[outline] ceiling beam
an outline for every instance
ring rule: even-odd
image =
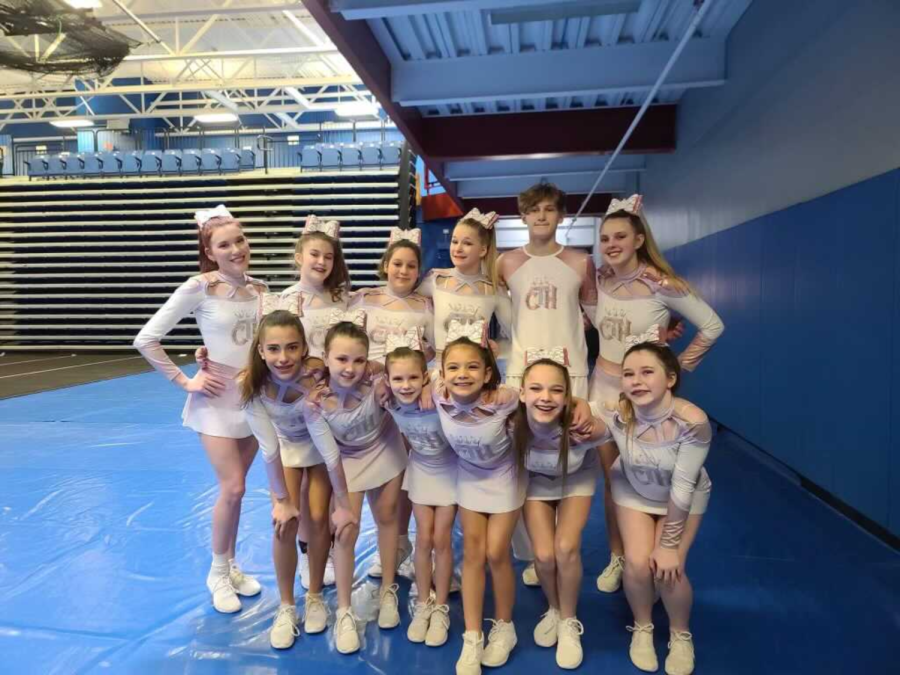
[[[422,142],[424,121],[418,110],[397,105],[391,99],[391,64],[366,22],[350,22],[330,10],[328,0],[302,0],[304,6],[361,79],[370,92],[375,96],[412,148],[423,160],[453,200],[460,206],[454,184],[445,178],[442,163],[434,161],[425,150]]]
[[[486,181],[502,179],[527,177],[537,180],[544,178],[551,179],[555,177],[590,173],[597,176],[604,168],[609,158],[590,156],[577,156],[572,157],[545,159],[531,159],[497,160],[489,162],[469,161],[460,161],[448,162],[445,166],[448,179],[455,182],[475,180]],[[608,173],[624,173],[641,172],[646,169],[646,158],[640,155],[628,155],[619,157]]]
[[[331,0],[330,5],[333,12],[339,12],[346,20],[361,20],[451,12],[464,12],[488,10],[535,10],[552,11],[556,9],[561,12],[578,7],[587,7],[584,15],[593,15],[597,12],[616,13],[632,8],[635,3],[621,0],[603,0],[556,2],[548,0]]]
[[[311,55],[340,54],[335,46],[310,46],[308,47],[287,47],[195,52],[186,51],[177,53],[157,54],[132,54],[124,58],[123,62],[148,62],[171,61],[185,61],[195,59],[244,59],[250,57],[272,57],[290,55]]]
[[[351,85],[360,84],[361,80],[355,75],[344,76],[277,78],[233,79],[168,82],[149,82],[139,85],[114,85],[93,89],[40,91],[8,94],[0,91],[0,100],[25,100],[43,97],[59,98],[85,96],[108,95],[129,95],[149,93],[194,92],[210,91],[226,89],[273,89],[283,87],[292,87],[301,88],[306,87]]]
[[[674,47],[670,42],[647,43],[498,55],[407,61],[394,65],[391,97],[402,106],[437,106],[450,103],[607,94],[627,92],[646,92],[652,88],[672,54]],[[719,86],[726,82],[726,52],[724,39],[692,39],[667,77],[662,90]]]
[[[490,180],[481,180],[463,181],[458,184],[458,194],[463,199],[504,197],[509,196],[516,196],[538,182],[537,178],[530,176]],[[550,181],[566,193],[577,194],[587,194],[590,190],[597,178],[596,172],[575,175],[559,176],[555,177]],[[619,173],[617,174],[607,174],[598,189],[602,192],[618,194],[629,194],[635,191],[637,184],[634,175]]]
[[[574,155],[609,154],[613,152],[638,111],[636,107],[526,113],[440,117],[430,117],[424,119],[421,140],[424,153],[435,161],[528,158],[547,158]],[[676,105],[663,105],[649,108],[625,148],[626,153],[656,153],[673,152],[676,147]]]

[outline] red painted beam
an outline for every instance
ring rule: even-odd
[[[609,154],[613,152],[638,112],[639,107],[627,107],[471,116],[430,117],[420,120],[422,131],[420,138],[425,154],[436,161],[547,157],[586,154]],[[627,153],[656,153],[673,152],[676,147],[676,105],[662,105],[649,108],[623,150]]]
[[[502,216],[512,216],[519,215],[516,197],[495,197],[493,198],[483,198],[463,199],[463,211],[466,212],[472,208],[477,208],[483,212],[494,211]],[[605,214],[613,195],[602,193],[595,193],[589,201],[583,215],[592,215]],[[576,214],[586,195],[579,195],[567,194],[566,207],[567,214],[572,215]]]
[[[424,132],[423,119],[417,108],[405,108],[394,103],[391,99],[391,64],[365,21],[347,21],[339,14],[330,12],[327,0],[302,0],[303,4],[379,102],[413,149],[422,159],[454,201],[461,206],[461,202],[456,193],[455,185],[444,176],[443,163],[429,156],[422,144]]]

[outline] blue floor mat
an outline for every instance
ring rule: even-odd
[[[463,624],[459,596],[451,600],[451,640],[437,650],[406,641],[410,582],[401,580],[402,625],[382,632],[374,621],[377,587],[364,576],[376,547],[375,528],[367,511],[358,547],[354,604],[365,623],[362,651],[349,657],[336,653],[330,633],[301,637],[290,651],[277,652],[269,648],[267,630],[277,607],[265,473],[258,460],[249,473],[237,557],[265,586],[260,597],[246,600],[241,614],[226,617],[213,611],[204,583],[209,564],[211,510],[216,496],[215,479],[194,433],[179,426],[183,394],[154,372],[0,401],[0,673],[295,673],[314,666],[317,672],[376,673],[453,673]],[[697,674],[896,673],[893,647],[900,636],[900,555],[722,436],[716,440],[707,466],[714,483],[712,501],[688,565],[696,594],[692,625],[697,652]],[[593,580],[608,558],[601,501],[597,500],[584,536],[585,574],[578,615],[585,627],[583,672],[638,673],[628,660],[630,614],[623,594],[599,594]],[[518,585],[514,618],[520,642],[502,673],[525,674],[557,672],[553,651],[536,648],[530,634],[545,606],[541,592]],[[657,651],[664,660],[667,621],[659,604],[655,614]],[[332,609],[336,599],[332,588],[325,595]]]

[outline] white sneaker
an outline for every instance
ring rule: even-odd
[[[301,552],[299,554],[299,573],[301,585],[303,588],[308,590],[310,586],[310,572],[308,555]]]
[[[232,562],[230,566],[230,572],[229,574],[232,585],[236,593],[241,596],[250,597],[257,595],[261,592],[261,586],[255,578],[244,574],[240,569],[236,563]]]
[[[535,567],[534,562],[532,562],[527,565],[522,574],[522,580],[525,585],[531,587],[536,587],[541,585]]]
[[[441,646],[447,642],[450,624],[449,611],[448,605],[443,604],[441,605],[434,605],[431,614],[427,633],[425,639],[426,645],[430,647],[437,647]]]
[[[207,579],[206,584],[212,596],[214,608],[219,612],[224,613],[234,613],[241,610],[241,603],[232,584],[229,574],[221,574],[215,575],[211,572]]]
[[[627,630],[632,633],[632,638],[630,646],[629,653],[632,663],[638,668],[646,672],[656,672],[658,669],[658,661],[653,642],[653,631],[654,627],[652,623],[644,626],[639,626],[636,622],[634,626],[628,626]]]
[[[506,663],[512,650],[517,645],[517,637],[514,624],[506,621],[487,619],[494,624],[488,636],[488,643],[484,650],[481,664],[489,667],[499,667]]]
[[[464,644],[459,658],[456,664],[456,675],[481,675],[482,670],[481,667],[484,649],[483,642],[484,638],[482,633],[473,631],[468,631],[463,634]]]
[[[692,640],[692,633],[684,631],[670,631],[669,653],[665,663],[665,671],[667,675],[690,675],[694,672],[695,659],[694,648]]]
[[[304,614],[304,629],[307,634],[317,634],[322,632],[327,628],[328,614],[328,610],[322,594],[307,593],[305,597]]]
[[[293,646],[296,638],[301,634],[297,623],[296,608],[292,605],[281,605],[276,614],[270,633],[270,645],[276,649],[287,649]]]
[[[543,616],[536,626],[533,633],[535,643],[541,647],[548,648],[553,646],[557,643],[560,620],[559,610],[551,607]]]
[[[597,578],[597,587],[601,592],[612,593],[618,591],[621,586],[624,566],[624,556],[619,556],[613,553],[610,558],[610,562]]]
[[[381,562],[380,553],[376,551],[375,555],[373,557],[372,562],[369,568],[367,573],[369,577],[377,578],[381,578],[383,574],[382,564]]]
[[[330,548],[328,558],[327,557],[323,578],[323,586],[331,586],[335,585],[336,581],[333,552],[333,548]]]
[[[412,619],[407,632],[408,640],[414,643],[421,643],[425,641],[429,626],[430,618],[434,607],[430,601],[423,603],[416,603],[414,610]]]
[[[558,641],[556,653],[556,662],[559,667],[565,669],[577,669],[583,661],[583,650],[581,644],[581,636],[584,632],[583,624],[575,618],[561,619],[558,630]]]
[[[336,619],[334,626],[335,647],[339,653],[346,654],[354,653],[360,649],[360,643],[359,636],[357,632],[356,619],[351,607],[347,607],[337,610]]]
[[[414,558],[414,540],[407,537],[406,541],[401,541],[398,545],[397,564],[398,562],[397,574],[411,580],[415,579]]]
[[[389,629],[394,628],[400,623],[399,606],[399,602],[397,592],[399,588],[398,584],[394,584],[381,590],[379,609],[378,622],[379,627],[383,629]]]

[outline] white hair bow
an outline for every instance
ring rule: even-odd
[[[338,220],[321,221],[315,214],[311,214],[307,217],[302,234],[308,234],[316,232],[320,232],[334,239],[339,238],[340,228],[340,224]]]
[[[480,319],[465,323],[455,319],[450,321],[447,332],[446,341],[448,344],[459,339],[466,338],[477,345],[486,346],[487,340],[487,326],[484,320]]]
[[[483,215],[478,208],[474,208],[464,216],[462,220],[476,220],[480,225],[486,229],[492,229],[499,218],[498,214],[492,211]]]
[[[612,199],[605,215],[620,212],[625,212],[637,216],[641,216],[643,197],[637,193],[624,200]]]
[[[387,354],[399,348],[405,347],[415,351],[423,351],[422,347],[422,343],[419,326],[408,329],[405,333],[400,334],[388,333],[385,341]]]
[[[557,347],[542,349],[530,349],[526,350],[525,357],[526,367],[540,360],[550,360],[566,368],[569,364],[567,350],[563,347],[559,346]]]
[[[261,318],[275,311],[282,310],[288,311],[298,317],[303,315],[302,311],[301,296],[298,292],[283,296],[279,293],[262,293],[261,308]]]
[[[233,219],[232,215],[223,204],[220,204],[212,209],[206,210],[202,210],[195,212],[194,216],[199,229],[203,229],[209,220],[219,217],[224,218]]]
[[[660,329],[658,324],[654,324],[646,331],[638,335],[627,335],[624,340],[626,349],[627,350],[637,345],[645,343],[651,343],[659,345],[665,345],[664,341],[660,338]]]
[[[417,245],[421,245],[422,233],[421,229],[417,228],[407,229],[402,229],[398,227],[393,227],[391,230],[388,245],[394,244],[395,242],[405,240]]]
[[[328,324],[332,326],[338,323],[347,322],[352,323],[364,329],[366,325],[366,314],[364,310],[360,309],[348,311],[344,311],[339,309],[333,309],[330,314]]]

